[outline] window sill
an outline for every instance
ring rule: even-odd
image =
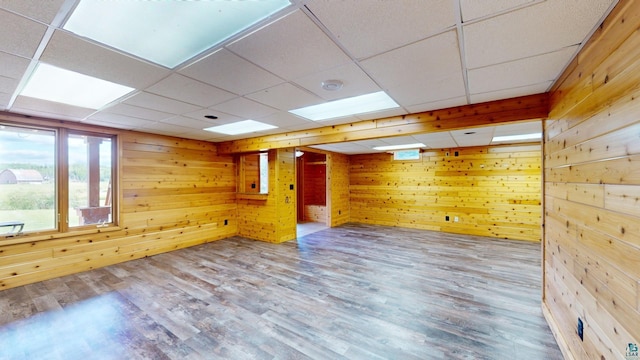
[[[118,226],[112,226],[100,227],[96,226],[88,229],[85,227],[81,229],[69,231],[64,233],[56,232],[52,232],[44,234],[42,233],[26,233],[10,235],[4,234],[0,236],[0,246],[12,245],[16,244],[37,242],[41,241],[61,239],[70,237],[111,232],[122,230],[122,228]]]
[[[237,199],[254,200],[265,200],[265,202],[268,198],[269,193],[237,193]]]

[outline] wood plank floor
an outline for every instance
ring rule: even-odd
[[[561,354],[541,314],[540,287],[540,244],[482,238],[397,228],[350,224],[317,232],[287,243],[276,245],[235,237],[195,247],[0,292],[0,359],[375,359],[562,359]]]

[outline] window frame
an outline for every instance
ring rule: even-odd
[[[11,114],[0,112],[0,125],[4,125],[16,127],[33,128],[55,132],[55,190],[56,208],[54,212],[55,228],[25,232],[18,234],[0,234],[0,245],[6,245],[68,237],[72,236],[121,230],[120,223],[120,206],[121,198],[119,189],[120,179],[120,158],[121,140],[120,131],[110,128],[52,120],[34,117]],[[111,222],[102,224],[94,224],[74,226],[69,226],[69,177],[68,137],[70,135],[94,136],[110,138],[112,143],[111,150]]]

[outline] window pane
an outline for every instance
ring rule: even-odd
[[[260,153],[260,193],[268,193],[268,153]]]
[[[91,136],[76,134],[71,134],[68,138],[69,170],[69,226],[79,226],[93,224],[112,223],[112,196],[111,191],[112,171],[112,141],[110,137]]]
[[[11,232],[16,232],[20,230],[20,224],[24,224],[23,232],[49,230],[57,229],[56,212],[55,156],[56,150],[55,140],[56,135],[55,131],[5,125],[0,125],[0,222],[4,226],[0,226],[0,234],[5,235]],[[12,222],[17,227],[9,226]]]

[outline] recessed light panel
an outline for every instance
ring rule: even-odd
[[[252,120],[246,120],[244,121],[206,128],[203,130],[229,135],[236,135],[267,130],[277,128],[276,126],[271,125]]]
[[[41,62],[37,66],[20,95],[86,108],[94,109],[98,109],[111,102],[125,95],[134,90],[133,88],[52,66]]]
[[[172,68],[233,36],[290,5],[289,0],[249,1],[108,1],[82,0],[77,6],[63,28],[69,31],[161,65]]]
[[[540,134],[542,133],[532,133],[530,134],[515,135],[501,136],[497,136],[492,139],[492,142],[505,142],[514,141],[535,140],[540,140],[542,135]]]
[[[396,145],[382,146],[378,146],[373,148],[374,150],[385,151],[396,150],[413,149],[417,149],[425,147],[425,144],[421,143],[413,143],[411,144]]]
[[[297,109],[292,110],[288,112],[314,121],[326,120],[348,116],[373,112],[400,107],[397,103],[387,95],[383,90],[379,92],[352,97]]]

